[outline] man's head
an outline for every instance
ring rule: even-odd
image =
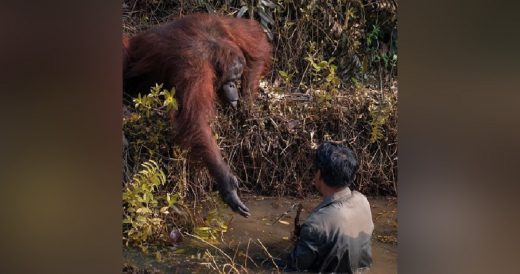
[[[329,188],[336,189],[348,186],[353,182],[358,166],[356,158],[352,150],[343,145],[330,143],[327,142],[320,145],[317,150],[315,160],[315,165],[318,170],[318,172],[315,184],[319,191],[324,194],[323,188]],[[320,179],[326,186],[320,186],[319,183]]]

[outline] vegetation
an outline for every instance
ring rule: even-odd
[[[161,84],[151,88],[150,93],[133,99],[134,105],[127,108],[123,123],[123,130],[128,142],[125,148],[124,167],[123,206],[123,239],[125,244],[139,247],[144,252],[148,252],[151,242],[155,245],[166,243],[170,240],[168,236],[172,229],[191,231],[198,237],[209,242],[216,242],[227,228],[220,209],[224,206],[217,193],[202,191],[200,195],[190,198],[198,203],[187,203],[187,195],[190,190],[188,185],[187,172],[188,162],[186,158],[187,152],[178,147],[170,147],[171,128],[168,121],[168,111],[178,107],[174,96],[175,90],[163,90]]]
[[[178,193],[172,196],[167,192],[166,197],[156,196],[157,189],[166,183],[166,177],[156,162],[152,160],[150,160],[142,164],[143,169],[136,174],[128,186],[124,189],[123,196],[123,201],[126,206],[124,212],[124,217],[123,222],[126,226],[124,227],[126,244],[131,242],[140,247],[144,251],[148,250],[145,243],[151,239],[156,238],[160,239],[167,235],[165,230],[166,228],[165,221],[160,215],[169,214],[168,210],[175,204],[178,198]]]

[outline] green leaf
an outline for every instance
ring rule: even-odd
[[[183,254],[187,251],[183,248],[178,248],[173,252],[176,254]]]
[[[156,261],[161,262],[162,262],[162,257],[160,252],[158,251],[155,252],[155,257]]]
[[[323,68],[327,66],[328,64],[328,62],[323,60],[324,61],[320,61],[318,65],[318,67]]]
[[[288,73],[284,71],[280,71],[282,70],[278,71],[279,75],[284,78],[288,78]]]
[[[142,207],[138,209],[137,210],[136,212],[140,214],[151,214],[152,212],[149,208],[145,207]]]
[[[178,200],[180,196],[180,195],[181,194],[177,193],[173,195],[169,195],[171,194],[167,193],[167,202],[169,207],[170,207],[175,204]]]
[[[162,221],[162,219],[160,218],[152,218],[151,221],[154,225],[160,225]]]

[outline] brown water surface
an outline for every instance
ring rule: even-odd
[[[291,234],[294,228],[294,220],[297,210],[290,210],[287,214],[277,221],[279,217],[297,203],[302,203],[303,209],[300,219],[300,224],[304,221],[310,211],[320,202],[320,198],[308,198],[304,200],[293,198],[282,198],[251,196],[242,197],[253,214],[247,219],[232,213],[227,209],[224,213],[229,222],[229,230],[223,235],[222,242],[217,246],[221,251],[206,244],[190,240],[185,241],[176,251],[172,248],[162,252],[162,261],[158,262],[154,256],[143,254],[133,249],[124,248],[124,263],[132,270],[144,270],[150,273],[196,273],[207,272],[211,269],[206,266],[211,263],[210,259],[203,256],[204,250],[208,249],[218,262],[225,259],[221,252],[222,251],[229,255],[236,263],[246,267],[252,273],[264,272],[269,273],[276,270],[272,262],[273,259],[282,258],[292,250]],[[375,228],[372,244],[373,265],[369,273],[378,274],[393,274],[397,272],[397,203],[395,198],[369,198],[371,206]]]

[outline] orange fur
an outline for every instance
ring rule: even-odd
[[[265,74],[270,64],[271,53],[272,49],[261,26],[254,20],[231,18],[205,14],[195,14],[186,16],[140,34],[128,40],[123,37],[123,46],[125,50],[123,76],[125,93],[133,95],[146,92],[156,83],[163,83],[165,88],[176,87],[176,98],[180,106],[175,115],[175,140],[182,145],[192,148],[192,152],[204,161],[213,177],[219,182],[224,177],[233,175],[224,160],[212,135],[209,123],[215,112],[216,91],[226,80],[225,75],[229,75],[229,70],[235,60],[239,60],[243,66],[241,97],[253,97],[257,93],[260,77]]]

